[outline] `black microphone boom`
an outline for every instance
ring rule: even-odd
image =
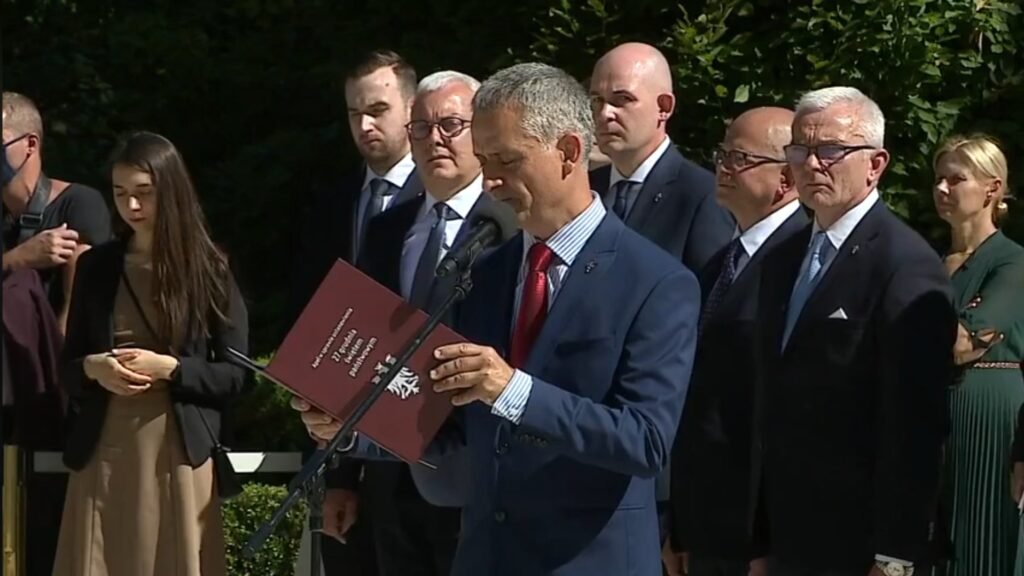
[[[434,274],[438,277],[444,277],[469,268],[483,249],[506,241],[512,238],[519,230],[518,222],[515,212],[505,202],[493,201],[479,207],[478,211],[467,224],[471,227],[469,233],[447,253],[437,266]]]

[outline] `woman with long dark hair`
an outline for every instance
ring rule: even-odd
[[[247,352],[248,313],[223,254],[212,241],[185,164],[175,146],[162,136],[142,131],[125,138],[112,157],[113,196],[121,230],[116,240],[89,250],[79,261],[72,297],[62,377],[72,399],[64,462],[71,470],[54,576],[219,576],[225,574],[224,545],[211,449],[219,443],[222,412],[243,387],[244,371],[225,361],[226,346]]]

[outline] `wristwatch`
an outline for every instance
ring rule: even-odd
[[[914,568],[897,562],[876,561],[876,565],[882,572],[886,576],[912,576],[914,572]]]

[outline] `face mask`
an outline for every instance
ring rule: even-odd
[[[0,171],[3,171],[0,175],[0,183],[2,183],[2,187],[6,187],[14,178],[17,174],[20,168],[16,169],[8,162],[6,151],[7,147],[27,137],[30,134],[25,134],[21,136],[3,144],[2,163],[0,166]]]

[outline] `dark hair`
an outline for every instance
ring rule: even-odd
[[[392,50],[380,49],[365,54],[349,72],[346,77],[347,80],[355,80],[366,76],[382,68],[388,67],[392,68],[399,84],[399,88],[405,97],[411,99],[415,96],[417,84],[417,74],[414,68],[401,56]]]
[[[173,143],[162,136],[148,132],[136,132],[123,139],[113,153],[110,164],[135,167],[148,173],[152,178],[157,205],[153,243],[153,299],[159,315],[156,328],[160,336],[173,346],[185,339],[209,335],[211,312],[222,322],[227,323],[230,273],[226,257],[215,245],[209,235],[205,216],[199,203],[185,163]],[[117,218],[118,228],[122,230],[128,226]]]

